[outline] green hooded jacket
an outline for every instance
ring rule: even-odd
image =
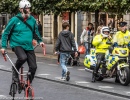
[[[4,30],[4,32],[2,34],[2,43],[1,41],[2,48],[6,49],[7,47],[7,40],[10,33],[10,31],[12,31],[11,34],[9,42],[11,48],[13,48],[17,46],[21,46],[24,50],[32,50],[34,49],[33,46],[32,42],[33,38],[33,34],[29,27],[26,24],[16,17],[17,16],[21,17],[23,20],[23,16],[22,18],[21,13],[20,13],[15,16],[11,18],[6,27]],[[42,42],[42,39],[39,33],[38,28],[36,21],[34,17],[30,15],[27,19],[26,21],[32,28],[33,30],[35,27],[35,34],[40,38],[36,41],[39,43]],[[14,28],[11,27],[15,26],[14,27]]]

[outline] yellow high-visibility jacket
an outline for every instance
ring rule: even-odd
[[[96,35],[93,40],[92,44],[94,45],[96,49],[96,53],[106,53],[106,52],[108,49],[110,45],[111,44],[106,44],[107,41],[109,41],[108,38],[102,38],[104,37],[100,34],[101,35]],[[110,39],[110,41],[111,41],[111,40]]]
[[[130,32],[128,30],[124,33],[120,31],[119,31],[114,35],[113,39],[113,43],[117,42],[118,45],[127,45],[130,41]]]

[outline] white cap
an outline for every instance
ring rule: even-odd
[[[21,0],[19,3],[19,8],[30,8],[31,6],[30,2],[27,0]]]

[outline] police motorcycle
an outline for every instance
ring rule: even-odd
[[[96,78],[96,81],[101,81],[105,78],[114,78],[119,81],[122,85],[127,86],[130,82],[130,71],[128,62],[129,50],[127,46],[117,46],[119,47],[115,47],[111,49],[111,48],[106,52],[104,61],[101,61],[101,64],[98,75]],[[86,68],[93,70],[94,70],[95,66],[96,68],[96,63],[97,59],[96,61],[95,49],[93,48],[92,47],[90,54],[91,55],[86,55],[84,60],[84,64]]]

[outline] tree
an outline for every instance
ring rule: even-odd
[[[130,1],[128,0],[28,0],[31,2],[32,6],[32,12],[35,12],[33,13],[39,14],[44,12],[45,14],[49,14],[50,12],[54,13],[59,14],[64,11],[76,12],[79,11],[93,11],[97,10],[102,11],[114,13],[121,14],[128,12],[130,12]],[[18,4],[20,0],[1,0],[0,5],[0,12],[15,13],[19,12],[18,11]]]
[[[65,11],[74,12],[81,11],[94,12],[94,10],[97,15],[95,15],[96,19],[98,15],[98,12],[103,11],[115,14],[123,14],[127,12],[130,12],[130,0],[29,0],[31,3],[32,4],[31,11],[36,14],[40,14],[44,12],[46,14],[54,13],[54,25],[57,25],[56,20],[57,20],[57,16],[61,13]],[[12,14],[16,14],[18,11],[18,2],[21,0],[1,0],[0,5],[0,13],[3,12],[9,13]],[[55,29],[55,34],[57,34],[57,32]],[[97,18],[96,21],[98,21]],[[53,36],[58,36],[56,35],[55,35]],[[56,26],[55,28],[57,29]]]

